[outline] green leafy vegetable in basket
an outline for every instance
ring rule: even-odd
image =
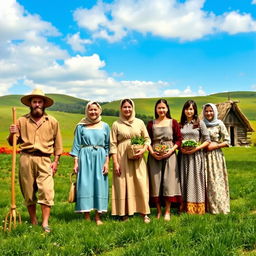
[[[144,137],[140,136],[135,136],[131,138],[131,144],[134,145],[144,145],[146,140]]]
[[[194,140],[183,140],[182,143],[182,147],[195,147],[199,144]]]

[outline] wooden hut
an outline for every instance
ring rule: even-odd
[[[253,132],[254,131],[249,121],[246,116],[242,113],[241,109],[237,106],[238,101],[227,100],[229,101],[222,103],[215,104],[218,110],[218,118],[224,122],[230,135],[231,145],[234,146],[242,146],[249,145],[250,143],[250,138],[251,132]]]

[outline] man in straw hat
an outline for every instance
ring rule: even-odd
[[[39,89],[34,89],[31,94],[22,97],[21,102],[30,108],[30,113],[23,116],[18,119],[16,124],[12,124],[10,127],[10,134],[8,138],[9,144],[12,145],[14,134],[17,134],[17,144],[20,144],[21,149],[19,175],[20,186],[30,217],[31,223],[35,225],[37,224],[36,209],[36,203],[41,204],[42,216],[42,226],[45,232],[50,232],[48,221],[50,214],[50,210],[54,203],[54,186],[53,177],[57,170],[59,158],[62,152],[62,142],[59,124],[56,119],[50,116],[45,113],[45,108],[49,107],[54,103],[52,99],[48,97]],[[52,163],[50,156],[54,153],[54,159]],[[38,190],[38,198],[37,200],[36,193]]]

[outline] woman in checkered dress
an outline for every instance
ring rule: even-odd
[[[181,187],[183,204],[182,205],[182,209],[187,212],[193,214],[205,214],[205,180],[204,161],[204,157],[202,149],[209,145],[210,139],[208,131],[206,126],[204,122],[199,120],[198,115],[197,107],[196,103],[192,100],[188,100],[184,105],[182,111],[180,124],[183,140],[194,140],[197,142],[197,146],[191,149],[186,149],[182,147],[179,155],[179,159],[181,180]]]

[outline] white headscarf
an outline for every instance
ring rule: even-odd
[[[208,103],[204,105],[203,106],[203,114],[204,118],[203,120],[207,127],[211,127],[214,126],[219,125],[222,121],[218,119],[218,111],[216,106],[214,105],[216,104]],[[210,122],[205,116],[205,108],[207,107],[209,106],[213,109],[214,115],[213,119]]]
[[[81,119],[79,123],[76,125],[80,125],[81,124],[86,126],[87,125],[95,124],[100,122],[101,121],[101,117],[102,109],[100,105],[98,105],[100,104],[94,101],[91,101],[87,103],[85,110],[85,117]],[[88,114],[88,110],[91,105],[92,105],[94,104],[100,109],[99,116],[95,119],[94,120],[90,118],[89,118]]]

